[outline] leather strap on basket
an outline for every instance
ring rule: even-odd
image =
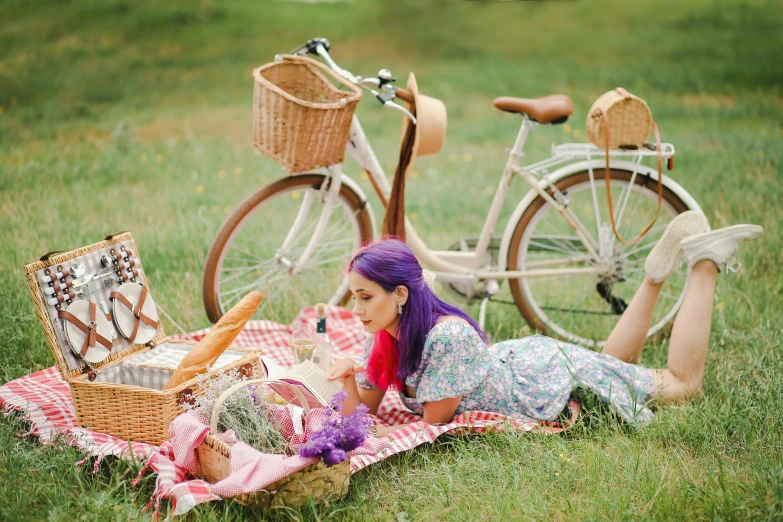
[[[141,311],[148,294],[148,289],[145,283],[142,287],[138,302],[135,309],[125,296],[118,292],[113,292],[110,294],[110,298],[115,299],[124,305],[134,316],[134,323],[132,333],[127,339],[130,343],[133,343],[136,337],[140,323],[142,322],[146,325],[152,327],[157,328],[159,323],[156,321],[144,315]]]
[[[89,348],[93,348],[97,342],[109,350],[113,349],[110,341],[97,333],[97,329],[95,321],[96,317],[96,305],[91,301],[89,301],[89,324],[85,325],[82,321],[72,314],[64,310],[58,310],[58,317],[66,320],[70,322],[77,328],[85,334],[84,342],[79,355],[83,358],[86,354]]]
[[[611,193],[610,172],[610,157],[609,153],[610,139],[610,135],[608,111],[603,111],[604,126],[605,132],[605,179],[609,214],[613,232],[615,236],[622,244],[633,245],[639,242],[654,225],[659,217],[662,204],[663,189],[662,180],[662,167],[663,161],[662,156],[661,141],[659,131],[653,119],[652,126],[656,141],[656,148],[658,155],[657,167],[658,173],[658,193],[656,214],[652,221],[646,226],[636,238],[629,242],[624,240],[619,234],[615,222],[613,201]],[[624,97],[629,99],[632,95],[629,92],[619,86],[616,91]]]

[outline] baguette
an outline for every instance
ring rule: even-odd
[[[221,318],[205,337],[184,357],[163,390],[174,388],[200,374],[205,372],[207,367],[213,364],[236,337],[255,312],[261,302],[263,297],[260,292],[254,291],[247,295],[225,314]]]

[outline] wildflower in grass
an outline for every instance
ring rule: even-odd
[[[197,193],[200,194],[204,191],[204,186],[202,185],[197,185],[196,190]]]
[[[221,178],[225,178],[226,174],[226,172],[225,170],[221,170],[218,172],[218,176]]]
[[[158,165],[159,164],[161,163],[163,159],[162,155],[159,154],[155,156],[155,161]]]
[[[566,123],[562,125],[562,130],[567,134],[571,133],[572,129],[571,125],[567,123]]]
[[[472,161],[472,154],[468,152],[467,152],[463,154],[463,159],[465,162],[469,162]]]
[[[239,167],[235,167],[237,168],[234,168],[233,172],[235,176],[241,176],[242,172],[242,169]]]

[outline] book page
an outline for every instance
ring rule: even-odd
[[[287,382],[296,387],[302,394],[305,398],[305,402],[312,408],[320,408],[326,406],[322,402],[311,393],[305,385],[298,381],[293,379],[283,379],[283,382]],[[289,386],[284,386],[278,383],[269,383],[269,387],[288,402],[297,405],[303,406]]]
[[[264,377],[270,379],[276,379],[285,372],[285,369],[279,365],[269,358],[261,355],[258,355],[259,359],[264,369],[265,375]]]
[[[302,363],[290,369],[278,377],[278,379],[290,378],[299,381],[307,387],[318,400],[322,403],[321,406],[326,406],[332,398],[343,386],[340,381],[329,381],[326,372],[317,366],[308,359]]]

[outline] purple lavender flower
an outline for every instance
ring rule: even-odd
[[[347,454],[344,450],[340,449],[334,449],[323,455],[324,462],[328,465],[334,465],[344,461],[348,458]]]
[[[345,451],[352,451],[361,445],[368,435],[369,429],[371,422],[367,415],[369,409],[366,405],[360,404],[354,412],[343,418],[342,425],[342,443],[338,446]]]
[[[369,408],[363,404],[359,404],[354,412],[345,417],[337,413],[342,411],[344,401],[347,397],[347,392],[343,389],[334,396],[328,405],[335,413],[324,425],[322,429],[314,433],[308,441],[299,448],[299,455],[306,458],[320,456],[326,464],[333,465],[342,462],[348,458],[347,452],[354,450],[361,445],[368,435],[371,422],[367,415]]]
[[[329,403],[329,407],[334,411],[341,412],[343,407],[344,402],[348,395],[346,388],[342,388],[334,395],[332,399]]]

